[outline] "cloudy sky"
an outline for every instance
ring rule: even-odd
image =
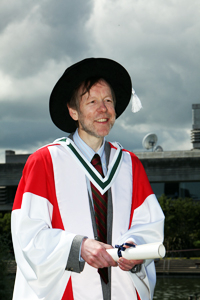
[[[38,1],[26,0],[0,0],[0,162],[4,162],[5,150],[10,148],[18,153],[31,153],[39,147],[67,134],[56,128],[51,121],[48,109],[49,96],[55,83],[67,67],[74,63],[87,57],[105,57],[113,59],[122,64],[130,73],[134,87],[143,104],[143,109],[137,114],[131,113],[130,106],[116,123],[109,136],[110,141],[118,140],[126,149],[133,151],[142,151],[142,139],[149,132],[157,133],[158,143],[165,150],[176,150],[191,149],[190,132],[192,125],[192,103],[200,103],[200,36],[200,0],[194,0],[90,0],[42,0]]]

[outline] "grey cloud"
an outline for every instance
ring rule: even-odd
[[[108,137],[111,141],[118,141],[129,150],[142,150],[142,139],[149,132],[155,132],[158,136],[158,143],[166,150],[191,149],[189,132],[192,126],[192,103],[199,103],[199,74],[200,66],[199,47],[200,41],[199,36],[200,24],[199,13],[200,3],[195,0],[190,3],[186,0],[178,1],[129,1],[109,0],[105,2],[91,0],[85,1],[80,0],[70,1],[41,1],[37,3],[27,0],[11,1],[0,3],[0,57],[1,73],[10,79],[12,92],[2,96],[0,104],[0,143],[5,148],[34,150],[46,143],[52,142],[56,138],[67,134],[59,130],[52,124],[48,111],[48,98],[54,84],[67,66],[81,59],[91,56],[112,58],[126,67],[130,74],[133,82],[133,86],[143,103],[143,109],[137,114],[131,114],[130,105],[115,125]]]
[[[11,0],[7,1],[1,1],[0,4],[0,32],[1,34],[3,30],[4,32],[12,23],[16,23],[23,18],[25,18],[27,14],[28,14],[33,5],[33,1],[29,0],[25,0],[27,1],[25,2],[22,0],[14,1],[16,0]]]
[[[130,151],[136,152],[143,151],[148,151],[142,147],[142,141],[146,134],[152,132],[156,134],[158,138],[157,145],[161,145],[165,151],[174,150],[181,150],[186,149],[188,150],[192,148],[192,145],[190,141],[190,131],[182,129],[176,127],[172,129],[164,128],[158,124],[152,125],[147,124],[144,130],[136,121],[134,128],[131,130],[125,130],[122,126],[117,122],[111,131],[107,139],[111,141],[117,141],[122,144],[124,148]]]
[[[34,1],[27,11],[25,4],[25,10],[28,14],[19,14],[17,18],[9,19],[8,17],[9,27],[6,23],[4,29],[1,33],[1,53],[0,57],[1,69],[19,78],[20,77],[30,76],[32,74],[37,74],[38,71],[45,66],[45,62],[50,59],[59,61],[64,55],[76,60],[84,55],[88,48],[88,36],[87,31],[85,28],[85,22],[89,17],[92,8],[91,1],[83,1],[77,0],[75,1],[42,1],[37,6]]]
[[[5,121],[1,122],[1,125],[4,129],[0,136],[0,144],[4,146],[5,149],[11,149],[15,150],[19,149],[34,148],[34,152],[39,147],[45,144],[50,143],[60,136],[65,136],[68,134],[62,132],[55,127],[49,119],[42,121],[34,120],[36,121],[30,120],[21,120],[20,122],[9,120],[11,121]]]
[[[48,110],[48,101],[31,101],[27,102],[25,101],[21,101],[17,100],[19,101],[1,101],[0,103],[1,107],[0,114],[0,121],[8,121],[6,122],[13,121],[18,122],[19,120],[23,123],[25,121],[32,121],[36,120],[37,121],[41,121],[47,119],[49,115]]]

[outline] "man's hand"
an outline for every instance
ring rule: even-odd
[[[132,269],[135,265],[142,264],[143,262],[143,260],[128,260],[122,257],[120,257],[118,261],[118,266],[119,266],[121,270],[126,271],[128,271]],[[134,243],[132,241],[128,241],[126,242],[134,245]],[[124,245],[125,248],[129,248],[129,246]]]
[[[83,239],[82,245],[81,248],[81,257],[90,265],[95,268],[102,268],[112,266],[117,266],[117,264],[107,252],[106,249],[111,249],[113,248],[111,245],[105,244],[101,242],[91,239]]]

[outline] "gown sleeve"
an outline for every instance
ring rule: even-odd
[[[46,147],[37,151],[30,156],[24,168],[22,177],[19,184],[14,202],[12,213],[11,224],[12,236],[14,249],[17,265],[27,282],[39,298],[45,297],[65,272],[71,249],[75,245],[80,247],[81,237],[69,232],[65,231],[58,206],[55,189],[53,169],[51,158],[48,148]],[[74,267],[71,261],[70,266]]]

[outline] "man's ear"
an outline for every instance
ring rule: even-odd
[[[69,112],[69,113],[71,117],[74,121],[78,121],[78,113],[76,109],[72,108],[67,104],[67,105]]]

